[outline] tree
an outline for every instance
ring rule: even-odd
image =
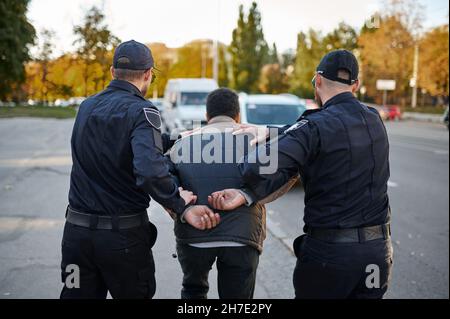
[[[410,97],[410,79],[413,78],[414,48],[418,42],[422,27],[423,15],[424,9],[417,0],[389,0],[385,2],[383,10],[375,15],[377,22],[376,24],[368,23],[362,28],[358,43],[360,47],[361,67],[361,77],[369,98],[375,98],[376,102],[381,102],[381,94],[376,89],[376,80],[385,78],[397,80],[397,88],[394,92],[390,93],[391,102],[406,105]]]
[[[41,80],[40,100],[45,104],[48,103],[48,93],[52,84],[48,79],[49,69],[53,52],[53,48],[52,39],[55,35],[53,31],[47,29],[43,29],[40,34],[41,43],[39,49],[36,61],[38,61],[40,66]]]
[[[341,49],[345,49],[350,51],[354,51],[357,47],[358,41],[358,34],[356,30],[352,27],[343,22],[341,22],[338,27],[325,36],[323,40],[326,51],[329,51]]]
[[[84,62],[84,96],[88,96],[90,92],[94,92],[104,87],[109,76],[109,69],[111,65],[112,57],[112,50],[121,42],[118,38],[112,34],[108,27],[104,22],[105,16],[98,8],[94,6],[86,13],[83,24],[74,27],[74,32],[77,38],[74,44],[78,45],[77,53]]]
[[[383,9],[384,15],[379,15],[385,18],[393,17],[400,22],[402,26],[408,30],[417,39],[422,30],[424,17],[425,7],[418,2],[418,0],[390,0],[386,1]]]
[[[27,78],[23,88],[27,94],[28,98],[36,100],[42,100],[42,93],[45,88],[45,101],[54,101],[57,99],[67,99],[76,96],[82,96],[84,93],[84,87],[83,78],[85,66],[83,61],[76,55],[72,54],[65,54],[48,62],[46,80],[47,84],[45,86],[42,80],[43,74],[42,70],[43,70],[42,62],[37,59],[27,64],[26,69]]]
[[[311,84],[311,81],[316,71],[316,68],[324,54],[326,50],[324,48],[322,39],[320,33],[310,29],[307,35],[302,32],[298,34],[297,51],[295,60],[294,71],[292,75],[290,86],[291,87],[290,91],[295,94],[305,98],[314,98],[314,89]]]
[[[50,94],[50,99],[54,100],[59,98],[66,99],[72,97],[83,96],[85,88],[83,80],[84,78],[85,62],[75,54],[64,54],[52,62],[49,77],[49,81],[53,82],[53,88]]]
[[[341,49],[345,49],[353,52],[357,47],[358,41],[358,34],[355,29],[341,21],[337,28],[324,36],[321,33],[311,29],[306,33],[301,32],[298,36],[297,50],[294,65],[294,71],[290,78],[290,92],[306,98],[314,98],[314,89],[311,84],[311,80],[315,73],[318,65],[325,54],[331,51]]]
[[[268,51],[268,46],[264,38],[263,29],[261,23],[261,16],[255,1],[253,3],[246,18],[244,12],[242,4],[239,9],[239,15],[237,28],[233,30],[232,41],[229,50],[231,56],[231,60],[233,79],[232,85],[236,90],[248,92],[258,92],[258,81],[260,76],[261,68],[267,60]]]
[[[449,24],[432,29],[430,32],[426,33],[420,42],[420,61],[419,86],[424,89],[430,94],[434,96],[449,96]]]
[[[176,59],[177,61],[170,70],[169,75],[170,78],[202,78],[200,77],[212,78],[212,65],[213,61],[212,50],[213,44],[211,40],[195,40],[185,45],[177,50],[177,55]]]
[[[29,53],[29,47],[34,44],[35,36],[35,30],[28,20],[26,16],[29,0],[2,0],[0,3],[0,79],[0,100],[11,98],[11,93],[15,90],[19,88],[20,84],[24,82],[25,78],[25,71],[24,64],[31,59]]]
[[[203,77],[212,78],[213,51],[214,47],[212,40],[195,40],[188,43],[182,47],[177,49],[171,49],[160,43],[155,43],[150,45],[154,56],[157,68],[162,71],[158,75],[156,83],[159,97],[163,94],[166,85],[169,78],[196,78]],[[219,67],[219,85],[225,87],[229,86],[229,74],[227,50],[227,46],[222,43],[218,43]]]
[[[227,53],[228,49],[226,45],[222,44],[219,43],[219,49],[218,47],[219,53],[219,79],[218,77],[219,82],[219,86],[224,87],[228,87],[230,83],[229,76],[228,57]]]
[[[280,64],[280,61],[277,47],[275,43],[274,42],[271,50],[270,50],[268,55],[267,64]]]
[[[265,65],[262,69],[260,78],[259,83],[259,89],[262,93],[271,94],[277,94],[284,93],[288,90],[287,78],[285,73],[281,68],[280,64],[276,63],[277,64],[269,64]]]
[[[414,38],[405,25],[395,16],[391,16],[382,18],[378,29],[368,32],[362,33],[359,39],[360,53],[362,65],[362,77],[364,85],[367,89],[367,96],[376,97],[378,103],[381,103],[381,96],[376,88],[376,83],[377,79],[392,79],[397,81],[397,90],[390,94],[392,101],[404,104],[409,96],[409,82],[412,75],[414,47]]]
[[[148,93],[149,95],[153,95],[153,90],[156,90],[158,96],[163,96],[164,92],[168,79],[169,72],[171,68],[174,63],[176,56],[176,49],[172,49],[167,47],[164,43],[152,43],[148,45],[150,47],[153,56],[155,60],[155,65],[159,71],[157,74],[157,78],[155,82],[152,86]]]
[[[294,66],[295,62],[296,55],[295,50],[291,49],[287,50],[288,51],[283,52],[281,60],[283,62],[281,63],[282,69],[287,69]]]

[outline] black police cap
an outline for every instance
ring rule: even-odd
[[[141,70],[147,70],[154,67],[154,60],[150,49],[145,45],[136,41],[132,40],[120,44],[115,51],[113,61],[113,67],[116,69]]]
[[[345,50],[337,50],[329,53],[322,59],[317,69],[317,73],[330,80],[350,85],[354,84],[358,80],[359,72],[359,65],[357,60],[353,53],[349,51]],[[345,79],[339,78],[339,71],[346,70],[350,75],[350,79]]]

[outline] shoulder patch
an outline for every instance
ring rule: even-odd
[[[160,128],[161,130],[161,118],[160,113],[158,110],[151,108],[143,108],[144,113],[147,120],[153,127],[159,130]]]
[[[298,129],[309,123],[309,121],[304,119],[300,121],[295,124],[285,131],[284,134],[288,134],[287,133]]]

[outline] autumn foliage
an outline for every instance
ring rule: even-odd
[[[305,98],[312,98],[314,93],[310,81],[323,54],[336,49],[352,50],[361,62],[361,80],[365,93],[364,98],[369,101],[380,102],[381,96],[376,87],[376,79],[392,79],[397,81],[397,90],[389,94],[389,102],[404,105],[410,103],[411,92],[410,81],[413,76],[414,46],[418,45],[420,53],[418,83],[421,94],[430,97],[449,97],[449,25],[444,25],[418,33],[421,16],[414,16],[410,7],[401,5],[414,4],[414,0],[394,0],[392,5],[378,15],[377,23],[372,25],[367,24],[359,31],[344,23],[340,23],[333,31],[326,34],[314,29],[298,33],[297,49],[279,54],[275,45],[269,46],[265,40],[262,25],[262,16],[255,2],[246,13],[242,6],[230,46],[218,43],[219,69],[219,84],[240,91],[256,93],[293,93]],[[52,59],[52,32],[43,30],[37,56],[24,65],[22,78],[15,65],[14,77],[3,82],[9,85],[10,89],[1,88],[0,100],[18,98],[39,101],[44,104],[60,99],[89,96],[103,89],[111,79],[109,68],[112,64],[113,50],[121,41],[108,30],[105,17],[101,11],[94,7],[86,13],[85,19],[74,28],[76,50]],[[169,48],[163,43],[150,43],[158,70],[157,79],[148,96],[163,96],[165,86],[169,78],[213,77],[214,42],[206,39],[192,41],[179,48]],[[7,77],[6,66],[2,65],[0,69]]]

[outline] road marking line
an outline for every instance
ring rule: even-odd
[[[37,230],[46,229],[63,226],[66,220],[60,219],[34,218],[35,217],[16,217],[2,216],[0,219],[0,233],[2,232],[20,230],[26,230],[33,229]]]
[[[43,167],[62,166],[68,166],[72,165],[72,160],[71,156],[55,156],[51,157],[34,158],[12,159],[4,159],[0,160],[0,167],[28,167],[39,166]]]
[[[388,181],[388,187],[395,188],[397,188],[399,186],[398,183],[392,182],[393,181]]]
[[[443,150],[434,150],[434,153],[438,155],[449,155],[449,151]]]

